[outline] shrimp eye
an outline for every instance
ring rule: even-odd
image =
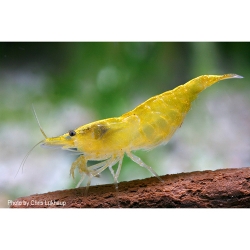
[[[76,135],[76,132],[74,130],[70,130],[69,132],[69,136],[71,136],[71,137]]]

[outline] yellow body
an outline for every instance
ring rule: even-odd
[[[43,145],[56,146],[61,146],[62,149],[75,151],[81,153],[77,160],[72,165],[70,173],[74,177],[74,169],[78,167],[82,177],[77,187],[80,185],[86,175],[90,178],[86,187],[90,186],[91,178],[97,176],[105,169],[109,167],[114,177],[115,183],[117,188],[118,177],[121,169],[123,157],[125,153],[135,162],[141,166],[147,168],[152,174],[161,179],[154,171],[151,167],[147,166],[140,158],[130,152],[141,149],[146,150],[151,149],[161,144],[166,144],[175,132],[181,125],[187,113],[190,109],[192,101],[195,100],[199,93],[206,88],[219,81],[230,78],[243,78],[234,74],[227,74],[225,75],[205,75],[195,78],[183,85],[181,85],[172,90],[153,97],[149,99],[132,110],[119,117],[105,119],[90,123],[57,137],[47,138],[42,142]],[[91,160],[101,161],[93,166],[87,166],[87,162]],[[115,174],[112,168],[119,161],[118,169]]]

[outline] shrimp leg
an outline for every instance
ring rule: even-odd
[[[122,166],[123,156],[117,160],[119,160],[119,164],[116,172],[115,174],[114,171],[112,167],[114,166],[112,165],[110,165],[109,168],[113,176],[116,189],[117,193],[118,191],[118,179],[120,172]]]
[[[89,168],[95,167],[99,168],[98,167],[104,166],[102,165],[107,161],[103,162],[102,162],[94,165],[90,167],[85,169],[86,170],[81,172],[83,172],[82,175],[82,176],[76,187],[77,188],[78,188],[85,178],[87,174],[89,177],[89,181],[88,179],[89,186],[91,181],[91,180],[94,177],[99,177],[97,173],[96,175],[91,174],[95,171],[91,169],[89,171]],[[90,178],[91,175],[91,179]]]
[[[88,180],[86,186],[85,195],[87,195],[88,189],[91,183],[92,178],[94,177],[98,177],[100,175],[95,171],[97,170],[92,170],[92,168],[96,168],[101,167],[109,160],[105,160],[105,161],[98,163],[88,168],[86,166],[84,170],[81,169],[84,169],[79,167],[83,173],[82,172],[82,176],[76,187],[77,188],[79,187],[85,178],[87,176],[88,176]]]
[[[92,178],[97,176],[108,167],[111,166],[115,165],[119,160],[119,159],[112,157],[106,160],[96,164],[88,168],[93,168],[89,170],[87,167],[86,170],[85,170],[81,179],[77,185],[78,188],[84,179],[87,174],[88,176],[88,181],[86,185],[85,194],[86,196],[88,191],[88,190],[91,183]],[[99,169],[91,170],[94,168],[98,168]]]
[[[133,161],[142,167],[146,168],[147,169],[156,177],[161,181],[163,182],[163,179],[159,177],[157,173],[149,166],[144,163],[139,157],[135,155],[130,152],[126,152],[127,156]]]
[[[114,165],[110,165],[109,168],[113,176],[114,180],[115,188],[116,188],[117,204],[119,208],[120,206],[119,198],[118,187],[118,178],[121,170],[123,158],[124,155],[123,154],[121,158],[118,158],[119,162],[118,167],[116,171],[116,173],[114,173],[114,171],[112,167]]]

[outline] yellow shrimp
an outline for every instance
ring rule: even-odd
[[[75,151],[81,154],[72,165],[70,173],[74,179],[74,170],[77,168],[82,176],[76,187],[79,187],[86,176],[88,176],[88,181],[86,187],[86,193],[91,183],[91,179],[97,176],[108,167],[113,175],[116,188],[118,187],[118,178],[121,170],[123,158],[125,154],[134,162],[147,169],[156,177],[162,181],[162,180],[152,168],[144,163],[141,159],[132,153],[132,151],[141,150],[148,150],[162,144],[166,144],[175,132],[181,125],[187,113],[190,109],[192,101],[195,100],[199,93],[213,84],[221,80],[232,78],[243,78],[235,74],[226,74],[224,75],[203,75],[193,79],[183,85],[181,85],[172,90],[153,97],[149,99],[132,110],[119,117],[104,119],[84,125],[76,129],[57,137],[48,138],[39,126],[46,139],[41,142],[43,146],[58,146],[65,150]],[[97,161],[98,163],[91,166],[87,166],[88,161]],[[118,162],[118,167],[115,173],[112,167]]]

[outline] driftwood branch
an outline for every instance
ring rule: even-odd
[[[109,208],[113,207],[130,208],[191,208],[198,207],[203,208],[208,207],[213,208],[217,208],[221,207],[228,208],[250,207],[250,168],[244,168],[240,169],[225,169],[213,171],[208,171],[185,173],[161,176],[165,182],[160,182],[156,177],[119,183],[119,191],[115,192],[115,186],[112,184],[96,186],[91,186],[87,196],[84,196],[85,188],[81,188],[51,192],[43,194],[32,195],[28,197],[19,198],[13,202],[11,208],[50,208],[54,207],[59,208]]]

